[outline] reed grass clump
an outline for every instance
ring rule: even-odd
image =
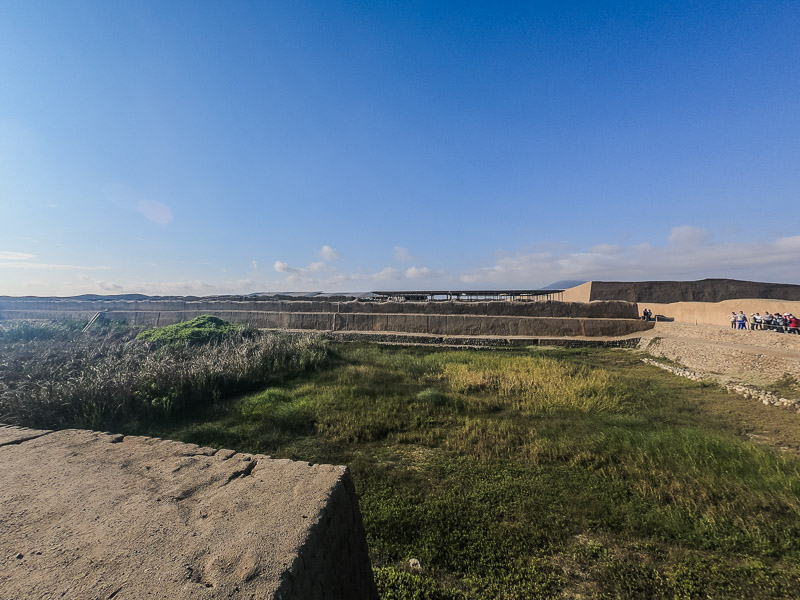
[[[328,359],[328,344],[318,336],[281,334],[228,326],[214,323],[214,333],[203,342],[196,336],[151,335],[138,340],[135,330],[106,327],[87,333],[59,323],[15,324],[0,331],[0,422],[36,427],[60,428],[65,427],[112,428],[138,421],[169,418],[250,390],[257,386],[319,367]]]

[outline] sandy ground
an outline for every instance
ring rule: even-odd
[[[694,371],[710,374],[721,382],[737,382],[760,386],[770,385],[780,378],[788,376],[800,380],[800,336],[767,331],[734,330],[727,327],[659,322],[654,329],[640,334],[642,339],[639,347],[653,355],[671,359]]]

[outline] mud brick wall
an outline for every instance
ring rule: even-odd
[[[652,326],[637,319],[636,304],[615,301],[593,302],[387,302],[274,301],[238,300],[200,300],[194,301],[172,300],[137,301],[115,300],[0,299],[0,319],[66,319],[87,320],[100,311],[106,319],[124,321],[143,326],[164,326],[188,320],[203,314],[212,314],[231,322],[269,329],[337,331],[392,332],[453,336],[465,335],[486,336],[616,336],[639,332]]]

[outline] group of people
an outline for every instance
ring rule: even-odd
[[[800,319],[789,313],[782,314],[778,313],[774,314],[767,312],[763,315],[757,312],[748,318],[742,311],[737,312],[733,311],[730,316],[731,328],[747,330],[749,322],[749,330],[767,330],[776,331],[782,333],[789,333],[800,334]]]

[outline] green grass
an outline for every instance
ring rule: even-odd
[[[307,461],[350,465],[356,485],[379,590],[383,599],[486,598],[800,598],[800,463],[796,453],[775,450],[788,439],[800,440],[800,416],[771,409],[641,364],[629,351],[541,349],[496,352],[340,345],[330,368],[275,385],[193,417],[136,431],[198,443]],[[765,443],[757,444],[746,439],[755,426]],[[420,560],[422,571],[408,569],[409,558]]]
[[[254,335],[254,330],[249,330],[243,326],[233,324],[211,315],[201,315],[191,320],[167,326],[148,329],[138,334],[137,339],[147,341],[157,346],[168,345],[199,345],[221,340],[234,335],[249,332]]]
[[[800,398],[800,383],[796,378],[789,374],[784,374],[784,375],[771,384],[766,389],[780,396],[790,398]]]

